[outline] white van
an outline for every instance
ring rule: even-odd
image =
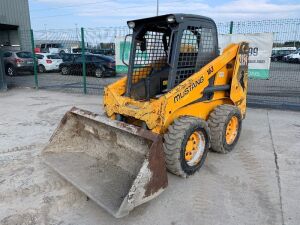
[[[62,45],[64,44],[58,43],[42,43],[40,46],[40,51],[43,53],[60,54],[69,53],[69,49],[66,48]]]

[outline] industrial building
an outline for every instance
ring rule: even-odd
[[[30,31],[31,27],[30,22],[29,5],[28,0],[0,0],[0,49],[23,50],[31,50],[31,44]]]

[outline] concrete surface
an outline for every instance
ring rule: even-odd
[[[91,96],[24,89],[19,89],[0,94],[0,225],[23,224],[30,225],[37,224],[66,225],[131,224],[166,224],[170,225],[197,224],[300,224],[300,206],[298,202],[300,198],[300,112],[281,111],[258,109],[248,109],[247,117],[244,122],[241,138],[234,151],[225,155],[210,152],[202,169],[193,176],[187,179],[182,179],[169,174],[169,186],[164,193],[157,198],[137,208],[127,217],[120,219],[116,219],[112,217],[46,166],[41,160],[40,153],[56,127],[63,114],[74,105],[98,113],[102,113],[101,98],[97,96]]]

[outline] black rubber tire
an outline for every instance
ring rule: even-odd
[[[96,67],[95,73],[95,77],[99,78],[103,78],[105,74],[105,69],[101,67],[97,68]],[[101,74],[100,72],[101,70]]]
[[[224,104],[226,105],[221,105],[216,107],[212,113],[210,115],[208,120],[208,124],[211,132],[211,149],[216,152],[220,153],[224,153],[224,154],[229,152],[232,151],[238,140],[241,132],[242,124],[242,117],[240,111],[236,106],[230,105]],[[230,120],[235,115],[238,119],[239,124],[238,131],[237,135],[234,141],[229,145],[226,141],[226,129],[228,124]]]
[[[11,76],[16,76],[17,75],[16,70],[13,65],[8,65],[6,69],[6,73],[7,75],[13,77]]]
[[[69,75],[70,71],[68,67],[64,66],[61,68],[61,74],[64,75]]]
[[[164,135],[164,146],[165,158],[166,164],[168,171],[179,176],[183,177],[187,177],[193,174],[200,169],[204,162],[206,158],[207,154],[209,150],[210,134],[209,128],[207,122],[195,117],[185,116],[177,119],[168,127],[168,131]],[[189,166],[185,160],[184,154],[187,141],[190,136],[193,132],[197,130],[203,132],[205,139],[205,148],[201,160],[197,164],[193,166]]]
[[[45,65],[40,65],[42,64],[38,65],[38,71],[39,73],[43,73],[47,71],[46,70],[44,66]]]

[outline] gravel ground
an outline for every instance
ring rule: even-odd
[[[0,224],[7,225],[23,224],[28,225],[40,224],[59,225],[140,224],[166,224],[170,225],[197,224],[300,224],[300,207],[298,203],[300,196],[300,178],[299,174],[300,166],[300,112],[282,111],[249,108],[240,140],[234,151],[225,155],[210,152],[203,168],[191,178],[184,179],[168,174],[169,186],[162,195],[152,201],[138,207],[127,217],[120,219],[115,219],[49,168],[43,163],[40,154],[64,113],[73,106],[75,106],[102,114],[101,97],[94,95],[85,96],[78,94],[72,94],[26,89],[15,89],[4,93],[0,93],[0,114],[1,118],[0,123]]]

